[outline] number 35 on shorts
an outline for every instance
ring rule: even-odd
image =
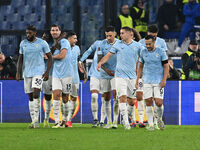
[[[66,84],[66,88],[67,92],[71,92],[72,90],[72,84]]]

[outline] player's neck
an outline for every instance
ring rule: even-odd
[[[125,42],[123,43],[127,44],[131,44],[133,41],[133,39],[128,39],[123,41]]]
[[[27,40],[32,43],[36,41],[36,37],[34,37],[33,40],[29,41],[31,40]]]
[[[114,44],[116,40],[115,39],[111,42],[107,42],[112,45]]]

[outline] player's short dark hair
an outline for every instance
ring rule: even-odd
[[[156,40],[154,36],[150,35],[146,35],[145,38],[145,40],[153,39],[151,40],[154,41]]]
[[[151,25],[149,25],[147,29],[147,32],[156,33],[160,32],[159,31],[159,29],[157,25],[155,24]]]
[[[1,51],[0,50],[0,55],[4,55],[5,54]]]
[[[60,25],[56,24],[54,24],[50,26],[52,27],[50,29],[53,27],[58,27],[61,32],[61,28]]]
[[[133,29],[127,26],[124,27],[120,29],[122,29],[126,31],[133,32],[134,33]]]
[[[26,30],[30,30],[34,32],[36,32],[37,31],[35,26],[33,25],[28,25],[26,29]]]
[[[115,27],[113,26],[108,26],[105,28],[105,32],[115,32]]]
[[[76,33],[72,31],[68,31],[70,32],[67,32],[66,39],[67,39],[75,35],[76,35]]]

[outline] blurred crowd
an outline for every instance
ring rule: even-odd
[[[200,7],[199,0],[164,0],[163,4],[159,7],[157,21],[159,28],[159,36],[162,37],[164,32],[182,31],[181,32],[179,40],[179,48],[185,38],[185,37],[191,34],[191,39],[194,39],[194,26],[196,25],[200,25]],[[117,17],[115,25],[117,29],[119,36],[119,29],[124,26],[128,26],[133,27],[138,31],[139,31],[142,37],[146,36],[148,22],[149,20],[149,14],[148,9],[146,9],[144,4],[144,0],[135,0],[132,6],[124,5],[121,8],[121,12],[119,16]]]

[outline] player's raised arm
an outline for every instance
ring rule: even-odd
[[[100,71],[99,68],[101,68],[101,66],[109,60],[114,54],[110,52],[108,52],[99,62],[97,66],[97,70]]]

